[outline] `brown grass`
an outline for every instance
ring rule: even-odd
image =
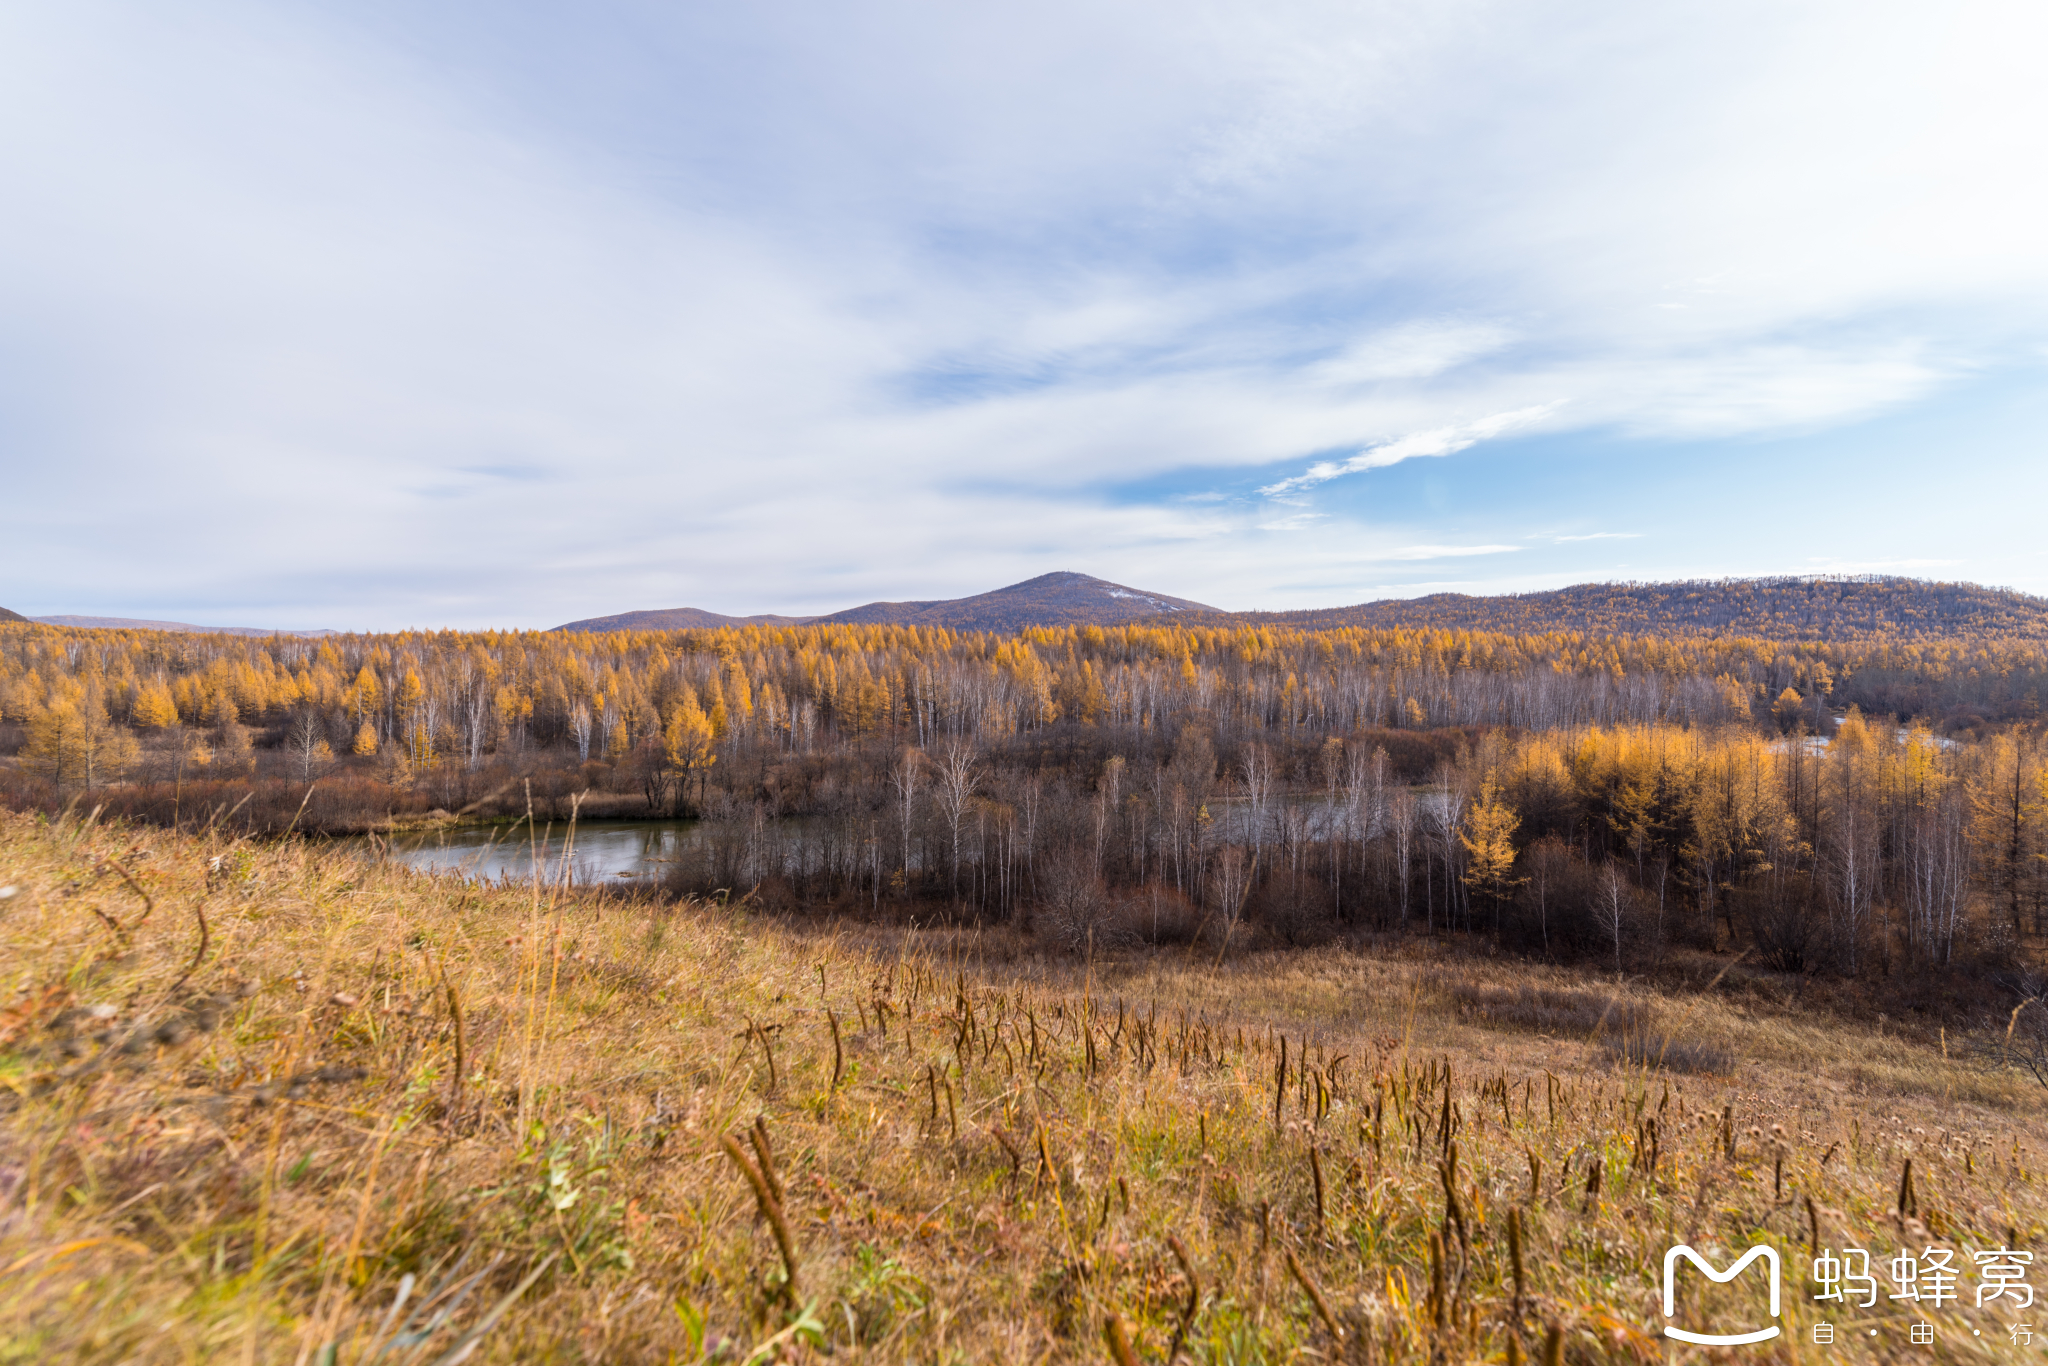
[[[1678,999],[1502,962],[1458,964],[1330,949],[1217,961],[1211,949],[1075,961],[997,935],[799,931],[735,910],[434,881],[320,851],[82,823],[0,822],[0,1171],[0,1361],[337,1363],[487,1361],[1101,1361],[1436,1360],[1542,1360],[1554,1325],[1566,1361],[1710,1359],[1661,1340],[1655,1269],[1672,1239],[1730,1250],[1765,1239],[1786,1256],[1788,1329],[1803,1343],[1808,1228],[1890,1254],[1902,1236],[1973,1248],[2042,1237],[2040,1088],[1959,1045],[1949,1054],[1826,1018],[1710,994]],[[1855,1360],[2002,1360],[2003,1320],[1964,1301],[1931,1358],[1889,1302],[1856,1323]],[[1617,1060],[1583,1021],[1596,1000],[1657,1037],[1710,1041],[1734,1058],[1732,1076],[1674,1076]],[[1905,1157],[1914,1158],[1915,1223],[1896,1212]],[[1782,1339],[1745,1359],[1793,1360]]]
[[[1638,1067],[1678,1072],[1723,1076],[1733,1074],[1737,1069],[1736,1059],[1728,1049],[1702,1039],[1681,1037],[1651,1029],[1645,1029],[1602,1039],[1602,1045],[1611,1056]]]
[[[1456,979],[1441,984],[1445,995],[1460,1006],[1463,1016],[1508,1027],[1517,1027],[1542,1033],[1591,1037],[1640,1033],[1648,1024],[1648,1012],[1643,1003],[1622,998],[1608,992],[1563,989],[1520,983],[1512,987],[1489,986]]]

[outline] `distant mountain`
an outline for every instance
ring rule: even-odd
[[[814,619],[820,624],[887,624],[941,627],[952,630],[1015,631],[1032,625],[1112,625],[1145,618],[1186,613],[1215,614],[1220,610],[1187,600],[1135,589],[1074,572],[1056,572],[977,596],[954,600],[873,603]]]
[[[1757,637],[1778,640],[1865,640],[1958,637],[2048,639],[2048,599],[2004,589],[1894,577],[1864,576],[1701,580],[1660,583],[1594,583],[1535,593],[1481,597],[1456,594],[1374,601],[1350,607],[1291,612],[1229,614],[1226,620],[1312,629],[1342,627],[1464,630],[1519,634],[1555,632]]]
[[[636,611],[570,622],[552,629],[564,631],[654,631],[749,626],[795,625],[816,619],[765,614],[743,617],[732,616],[694,608],[674,608]]]
[[[568,623],[555,629],[579,631],[662,630],[751,625],[840,624],[917,625],[964,631],[1012,632],[1034,625],[1112,625],[1141,619],[1191,613],[1218,617],[1219,609],[1070,572],[1055,572],[984,594],[962,599],[872,603],[820,617],[730,616],[689,608],[632,612]]]
[[[187,633],[262,636],[281,635],[303,637],[318,637],[340,633],[331,629],[293,630],[265,628],[208,626],[177,622],[74,615],[58,615],[32,618],[19,618],[41,624],[89,629],[148,630]]]
[[[1884,576],[1828,576],[1581,584],[1550,591],[1492,596],[1449,594],[1372,601],[1345,607],[1282,612],[1233,612],[1072,572],[1054,572],[984,594],[959,599],[876,602],[821,616],[729,615],[692,608],[646,610],[572,621],[555,630],[584,632],[651,631],[815,624],[888,624],[1010,634],[1030,626],[1116,625],[1133,622],[1333,628],[1461,630],[1508,634],[1571,632],[1592,635],[1742,636],[1783,641],[1860,641],[1958,638],[2048,641],[2048,599],[2001,588]],[[318,637],[339,634],[331,629],[294,631],[77,615],[30,617],[0,607],[0,623],[29,622],[65,627],[237,635]]]

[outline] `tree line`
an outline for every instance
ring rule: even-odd
[[[1829,740],[1738,725],[1694,727],[1655,723],[1528,732],[1502,728],[1362,731],[1343,736],[1245,736],[1219,745],[1216,728],[1190,720],[1177,731],[1136,737],[1071,729],[986,743],[950,738],[932,749],[836,756],[795,793],[785,771],[763,788],[745,774],[713,789],[703,836],[671,876],[679,891],[750,893],[766,904],[846,913],[899,907],[981,923],[1012,923],[1070,946],[1247,938],[1300,945],[1351,932],[1476,935],[1520,951],[1637,967],[1684,949],[1744,951],[1769,968],[1866,977],[2002,963],[2048,932],[2048,754],[2035,732],[2013,729],[1976,744],[1946,740],[1923,724],[1869,723],[1853,708]]]
[[[1182,625],[1035,629],[1009,635],[881,626],[768,627],[652,633],[438,633],[269,639],[0,626],[0,798],[18,807],[84,800],[148,819],[223,818],[251,829],[348,830],[437,809],[477,816],[678,815],[704,819],[674,885],[824,912],[922,915],[1008,924],[1065,944],[1263,939],[1299,943],[1351,932],[1474,935],[1520,949],[1627,965],[1687,948],[1737,948],[1774,967],[1862,975],[1997,957],[2048,931],[2048,796],[2035,721],[2048,648],[2012,639],[1849,642]]]
[[[579,762],[614,761],[666,735],[679,710],[690,734],[699,711],[715,742],[767,739],[793,752],[887,737],[926,746],[942,736],[1024,734],[1063,723],[1114,729],[1170,729],[1195,712],[1230,730],[1288,735],[1480,725],[1546,730],[1565,726],[1770,720],[1823,731],[1842,708],[1939,719],[1947,729],[2034,717],[2048,674],[2048,644],[1984,639],[1828,643],[1559,632],[1515,635],[1469,631],[1156,626],[1038,628],[1011,635],[883,626],[769,627],[674,632],[412,633],[297,639],[64,629],[17,624],[0,627],[0,725],[78,731],[56,744],[70,782],[122,776],[150,744],[131,750],[115,733],[145,742],[175,728],[207,732],[243,758],[235,726],[255,729],[254,747],[402,760],[413,774],[445,763],[476,769],[491,757],[573,749]]]

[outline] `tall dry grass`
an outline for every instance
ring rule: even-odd
[[[1492,1361],[1563,1360],[1693,1359],[1659,1337],[1656,1267],[1672,1240],[1727,1250],[1767,1240],[1786,1255],[1790,1340],[1751,1350],[1751,1360],[1794,1360],[1812,1312],[1799,1286],[1808,1240],[1928,1238],[1964,1249],[2042,1237],[2039,1087],[1958,1041],[1951,1052],[1716,993],[1678,1000],[1520,967],[1323,950],[1223,961],[1204,949],[1101,961],[1043,958],[998,937],[792,930],[731,907],[437,881],[322,851],[79,821],[0,820],[0,1258],[0,1360],[100,1362],[875,1361]],[[1905,1340],[1909,1314],[1888,1303],[1853,1326],[1849,1360],[1995,1360],[2010,1351],[2000,1315],[1950,1310],[1934,1354]],[[1710,1043],[1733,1061],[1696,1075],[1617,1059],[1603,1032],[1613,1019],[1642,1036]],[[1909,1214],[1898,1190],[1906,1157],[1915,1162]]]

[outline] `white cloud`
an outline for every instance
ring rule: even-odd
[[[1349,345],[1340,355],[1306,368],[1303,378],[1309,382],[1335,386],[1364,385],[1379,381],[1429,379],[1501,349],[1511,340],[1511,334],[1499,324],[1467,324],[1445,321],[1416,321],[1377,333]]]
[[[1497,554],[1519,551],[1522,547],[1511,545],[1482,545],[1460,546],[1438,545],[1416,545],[1371,557],[1382,561],[1432,560],[1446,558]]]
[[[1324,514],[1305,512],[1276,519],[1257,522],[1258,529],[1270,531],[1297,531],[1304,530],[1325,518]]]
[[[1577,535],[1561,535],[1551,538],[1557,542],[1579,542],[1614,539],[1633,539],[1640,538],[1642,533],[1597,532]]]
[[[1025,9],[523,7],[271,7],[207,0],[177,10],[80,0],[0,12],[0,435],[11,496],[0,509],[0,579],[23,611],[250,609],[332,624],[551,622],[636,605],[831,608],[867,597],[965,592],[1061,566],[1237,600],[1357,562],[1506,552],[1514,530],[1162,497],[1153,507],[1108,506],[1093,490],[1189,470],[1299,468],[1307,451],[1356,450],[1266,485],[1269,498],[1305,499],[1330,479],[1519,432],[1732,441],[1871,419],[1927,399],[2048,339],[2048,186],[2014,171],[2048,152],[2048,91],[2031,68],[2043,17],[2004,6],[1513,6],[1498,2],[1050,3]],[[1873,521],[1844,562],[1883,556],[1896,531]]]
[[[1412,433],[1368,447],[1360,453],[1340,461],[1319,461],[1303,473],[1260,488],[1259,492],[1269,497],[1278,497],[1349,474],[1390,466],[1410,458],[1446,456],[1468,448],[1481,441],[1536,424],[1560,405],[1555,403],[1535,405],[1461,424]]]

